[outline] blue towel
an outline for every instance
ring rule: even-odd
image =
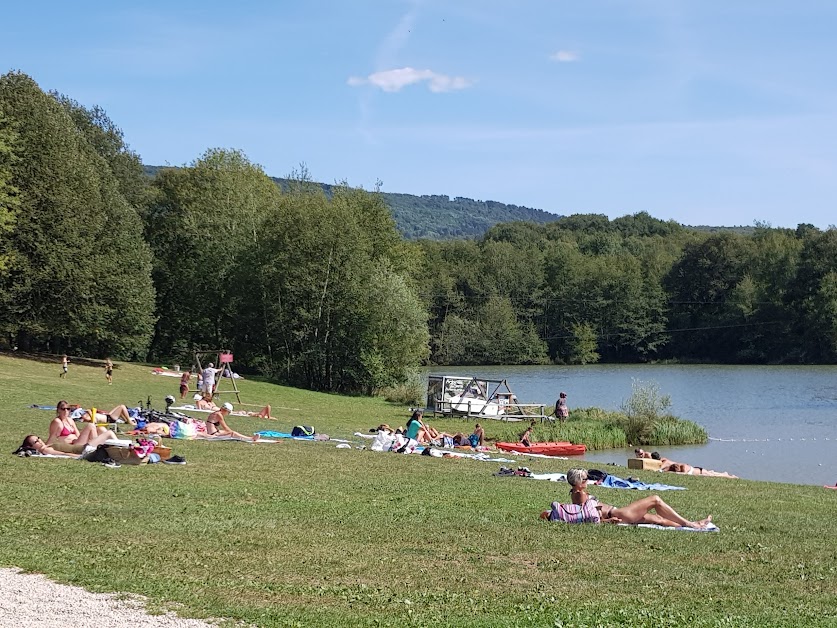
[[[637,480],[627,480],[611,475],[607,475],[600,485],[600,486],[608,488],[661,491],[672,490],[686,490],[686,487],[673,486],[659,483],[647,484]]]
[[[258,435],[267,438],[292,438],[300,440],[314,440],[314,436],[302,436],[296,437],[289,433],[284,433],[275,431],[266,430],[257,432]]]

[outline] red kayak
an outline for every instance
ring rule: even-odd
[[[558,442],[537,442],[530,445],[526,446],[521,443],[499,442],[495,443],[496,447],[504,451],[510,451],[525,454],[538,454],[550,456],[565,456],[584,455],[587,447],[583,444],[575,444],[565,441]]]

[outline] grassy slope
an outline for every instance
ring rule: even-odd
[[[174,607],[187,616],[236,618],[259,625],[399,625],[404,623],[473,626],[544,625],[642,625],[653,626],[834,625],[837,620],[837,492],[811,487],[706,478],[677,477],[690,490],[663,494],[686,517],[713,514],[722,531],[718,534],[690,534],[605,526],[568,526],[540,522],[536,515],[552,500],[566,495],[567,485],[492,476],[500,464],[335,449],[334,443],[286,442],[274,445],[177,441],[174,448],[189,465],[109,468],[70,460],[36,460],[0,455],[0,565],[17,566],[91,589],[145,594],[159,607]],[[55,403],[59,398],[100,407],[152,396],[157,402],[177,389],[177,379],[151,376],[147,366],[119,365],[113,386],[106,386],[102,369],[72,365],[69,380],[59,381],[59,366],[0,356],[0,451],[11,452],[28,432],[44,435],[51,413],[25,408],[30,403]],[[402,424],[407,412],[378,400],[336,397],[249,381],[240,382],[247,400],[304,410],[275,410],[279,423],[233,417],[232,427],[244,432],[307,423],[338,438],[383,422]],[[603,500],[620,506],[642,495],[601,488],[595,492]],[[526,463],[534,471],[565,471],[572,462],[533,460]],[[653,482],[660,476],[637,472],[639,477]]]

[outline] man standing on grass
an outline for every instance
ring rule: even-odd
[[[214,367],[214,363],[210,362],[207,367],[202,372],[202,392],[209,393],[211,397],[214,394],[215,378],[217,371]]]

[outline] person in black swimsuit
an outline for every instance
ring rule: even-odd
[[[256,441],[260,438],[258,434],[248,437],[233,430],[226,424],[225,419],[232,411],[233,407],[231,403],[225,402],[220,408],[209,415],[206,420],[206,431],[207,437],[211,438],[223,436],[229,436],[245,440],[251,440]]]

